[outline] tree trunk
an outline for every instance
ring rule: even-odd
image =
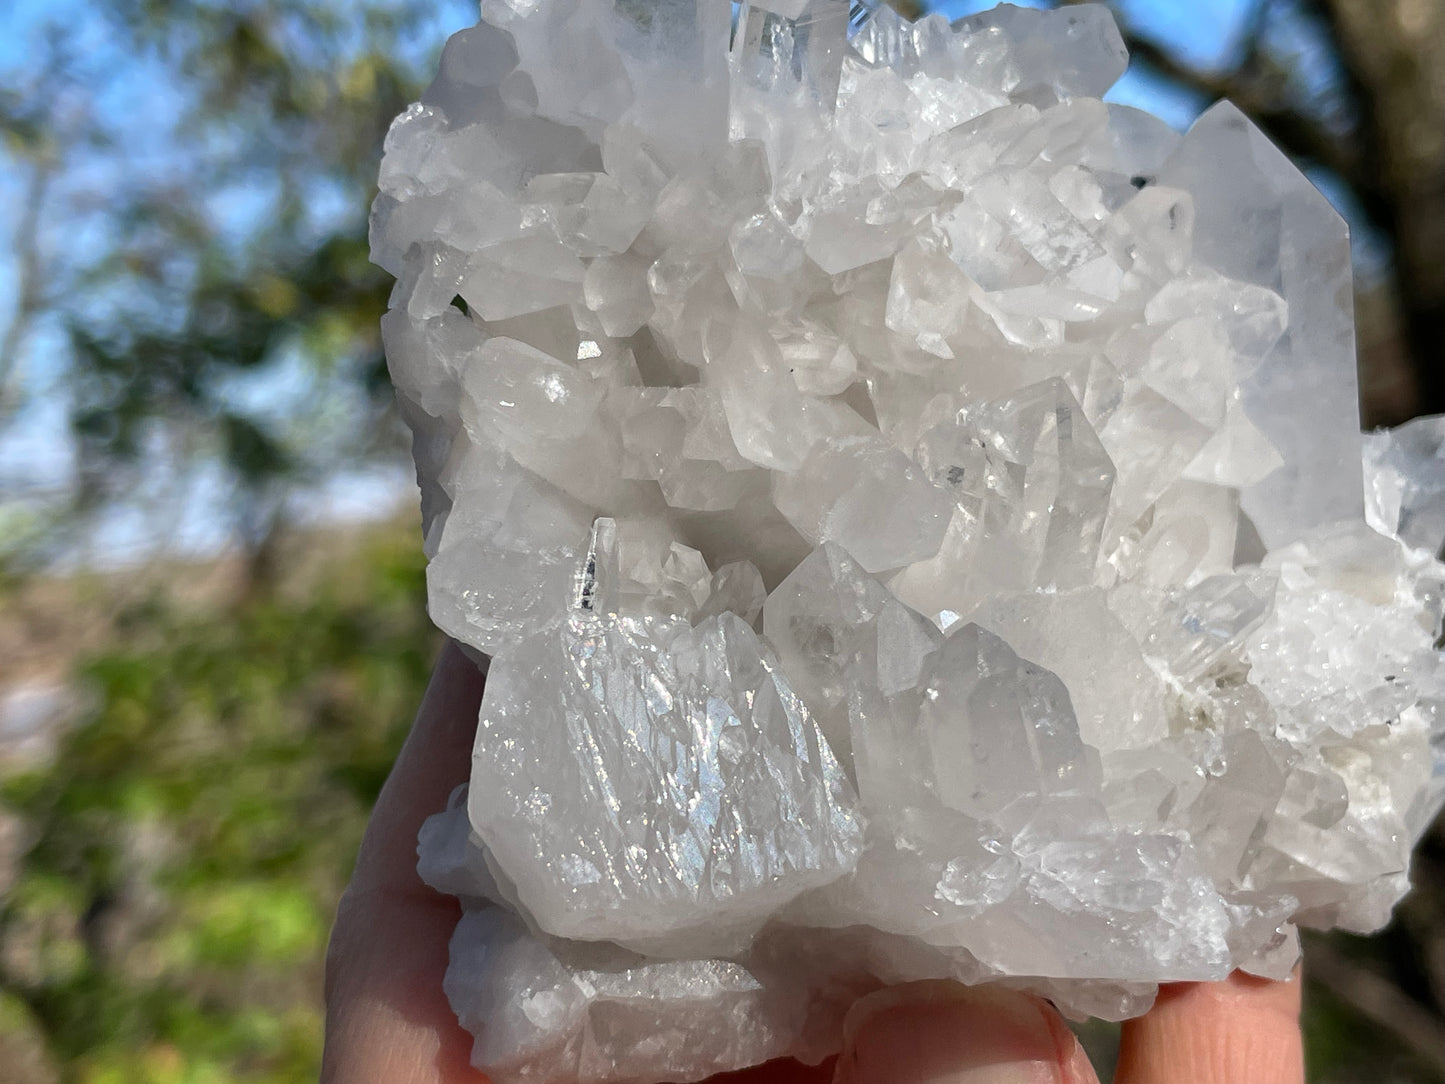
[[[1395,250],[1397,292],[1423,413],[1445,412],[1445,3],[1440,0],[1324,0],[1344,65],[1357,90],[1367,162]]]

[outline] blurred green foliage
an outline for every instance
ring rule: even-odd
[[[156,596],[121,615],[115,648],[83,663],[79,675],[93,705],[62,741],[54,763],[0,784],[0,802],[27,822],[31,848],[0,912],[0,1030],[37,1036],[66,1080],[96,1084],[116,1082],[295,1081],[314,1077],[319,1059],[321,962],[334,905],[346,882],[367,815],[421,696],[437,641],[424,614],[421,558],[410,531],[381,533],[302,593],[251,595],[223,612],[180,612],[174,602]]]

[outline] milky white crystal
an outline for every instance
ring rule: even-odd
[[[1216,105],[1182,136],[1143,112],[1099,100],[1127,64],[1118,30],[1103,7],[1001,8],[954,23],[817,0],[483,0],[481,24],[451,38],[436,83],[391,128],[372,223],[373,258],[398,278],[382,330],[421,480],[431,615],[443,630],[491,666],[468,785],[422,829],[419,872],[464,903],[445,990],[476,1043],[473,1060],[496,1081],[680,1082],[790,1054],[814,1062],[837,1050],[848,1005],[877,986],[930,977],[1004,984],[1048,996],[1070,1013],[1117,1019],[1144,1011],[1161,981],[1290,973],[1301,926],[1376,929],[1406,888],[1410,846],[1441,805],[1444,682],[1438,645],[1445,578],[1445,420],[1422,419],[1392,433],[1358,434],[1347,230],[1323,198],[1233,106]]]

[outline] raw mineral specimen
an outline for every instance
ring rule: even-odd
[[[879,985],[926,977],[1001,982],[1045,994],[1073,1014],[1118,1018],[1143,1011],[1161,981],[1290,972],[1300,926],[1376,929],[1406,888],[1410,847],[1443,799],[1440,634],[1445,533],[1445,421],[1425,420],[1360,441],[1346,227],[1325,201],[1232,105],[1216,105],[1183,136],[1142,112],[1099,100],[1127,63],[1118,32],[1104,8],[999,9],[954,23],[818,0],[482,0],[482,22],[448,42],[436,83],[391,128],[372,225],[373,258],[398,278],[384,330],[392,374],[415,439],[434,621],[491,666],[470,780],[421,833],[422,877],[464,901],[445,989],[496,1082],[690,1080],[786,1054],[817,1061],[837,1048],[849,1002]]]

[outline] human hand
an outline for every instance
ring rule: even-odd
[[[414,725],[374,809],[353,878],[339,908],[327,961],[327,1020],[321,1084],[483,1084],[487,1078],[469,1065],[471,1037],[459,1026],[442,991],[449,939],[460,914],[457,902],[428,888],[416,874],[416,836],[425,817],[444,807],[449,792],[466,777],[484,678],[453,644],[443,651]],[[994,988],[920,982],[864,997],[848,1015],[846,1048],[836,1062],[813,1068],[782,1062],[715,1077],[714,1084],[1099,1084],[1080,1045],[1053,1008],[1039,999]],[[1125,1024],[1115,1084],[1300,1084],[1303,1080],[1299,980],[1279,984],[1237,975],[1224,983],[1166,986],[1151,1013]]]

